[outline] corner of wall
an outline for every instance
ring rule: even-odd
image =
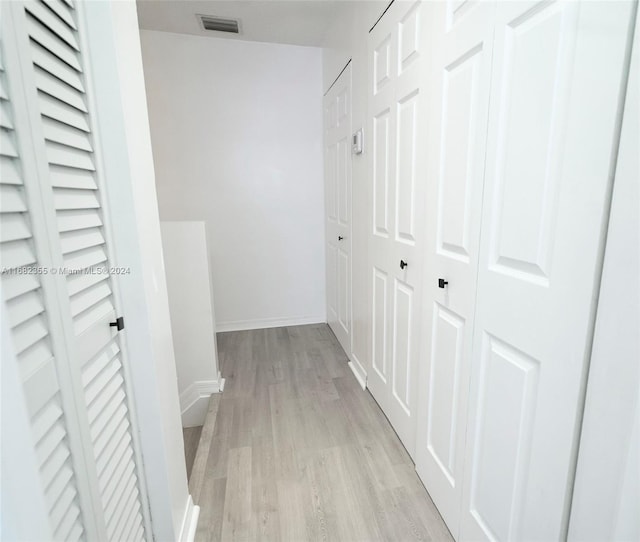
[[[216,380],[195,381],[180,394],[182,428],[199,426],[203,425],[205,420],[210,398],[212,394],[222,392],[224,385],[224,380],[219,372]]]

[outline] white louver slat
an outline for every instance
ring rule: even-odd
[[[44,117],[43,124],[44,135],[47,141],[64,145],[87,151],[92,151],[88,136],[86,133],[79,130],[70,129],[69,125],[63,125],[57,121]]]
[[[16,271],[25,266],[37,266],[39,262],[35,250],[25,187],[5,70],[3,62],[0,71],[0,129],[2,136],[0,147],[0,265],[3,271],[0,277],[14,348],[17,355],[39,468],[49,513],[51,530],[55,540],[79,540],[83,537],[84,529],[68,437],[66,416],[63,407],[56,363],[49,335],[49,329],[42,290],[43,286],[37,274]],[[0,57],[3,53],[3,44],[0,42]]]
[[[6,218],[3,222],[3,228],[0,232],[0,241],[3,242],[11,241],[29,238],[31,235],[29,227],[22,213],[7,213]]]
[[[8,130],[3,130],[0,133],[0,146],[3,150],[3,156],[10,158],[16,158],[18,155],[14,143],[9,134]]]
[[[84,131],[88,131],[89,129],[85,115],[80,111],[59,101],[52,97],[41,92],[39,95],[40,108],[43,116],[59,121]]]
[[[88,439],[93,450],[93,467],[104,515],[102,522],[106,539],[115,541],[145,539],[145,532],[142,501],[133,435],[132,416],[127,395],[127,373],[117,331],[108,324],[117,317],[113,279],[107,272],[110,266],[109,238],[102,207],[104,179],[96,156],[95,125],[88,89],[86,59],[82,52],[81,26],[73,3],[65,0],[33,0],[25,4],[26,27],[29,35],[34,78],[48,168],[48,178],[56,214],[60,259],[66,272],[65,279],[71,329],[75,340],[74,351],[84,393]],[[17,222],[12,231],[13,237],[24,235]],[[15,208],[20,205],[15,198],[8,203]],[[28,258],[27,254],[16,254],[16,258]],[[35,328],[28,333],[38,334]]]
[[[23,197],[23,191],[21,187],[12,186],[3,184],[0,188],[0,212],[7,213],[18,213],[26,211],[26,206]],[[6,132],[4,129],[2,133]]]

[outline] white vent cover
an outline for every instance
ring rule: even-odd
[[[240,32],[240,27],[239,20],[205,15],[197,15],[202,28],[207,31],[212,31],[239,34]]]

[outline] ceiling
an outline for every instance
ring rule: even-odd
[[[339,1],[333,0],[160,0],[137,0],[137,6],[140,29],[144,29],[222,38],[312,46],[321,46],[326,30],[337,11]],[[221,32],[206,31],[202,29],[197,14],[240,19],[240,35]]]

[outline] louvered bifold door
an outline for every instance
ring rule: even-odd
[[[14,348],[19,365],[40,473],[41,482],[48,509],[52,539],[69,541],[91,538],[85,530],[85,517],[91,508],[86,489],[82,493],[75,473],[82,469],[82,446],[78,437],[79,429],[65,412],[73,411],[74,404],[66,368],[68,359],[64,351],[55,347],[51,331],[55,312],[51,299],[54,288],[47,275],[40,273],[50,262],[39,254],[37,245],[42,245],[45,239],[34,239],[38,222],[37,209],[34,217],[33,201],[38,195],[37,179],[33,175],[32,157],[22,155],[22,151],[28,143],[27,133],[17,133],[18,120],[11,99],[15,85],[10,90],[9,77],[5,65],[5,43],[3,39],[0,43],[0,247],[1,286]],[[83,507],[80,493],[85,494]]]
[[[34,0],[14,5],[13,12],[24,83],[31,114],[32,137],[38,150],[40,187],[44,194],[51,261],[57,287],[60,317],[69,354],[68,361],[77,404],[77,420],[83,442],[86,473],[97,532],[100,539],[115,541],[136,541],[150,538],[146,498],[129,384],[127,363],[120,331],[110,324],[118,318],[117,285],[118,273],[127,274],[128,268],[116,268],[108,227],[109,214],[105,204],[109,180],[104,175],[99,148],[99,127],[92,101],[90,68],[86,54],[91,42],[83,32],[82,4],[66,0]]]

